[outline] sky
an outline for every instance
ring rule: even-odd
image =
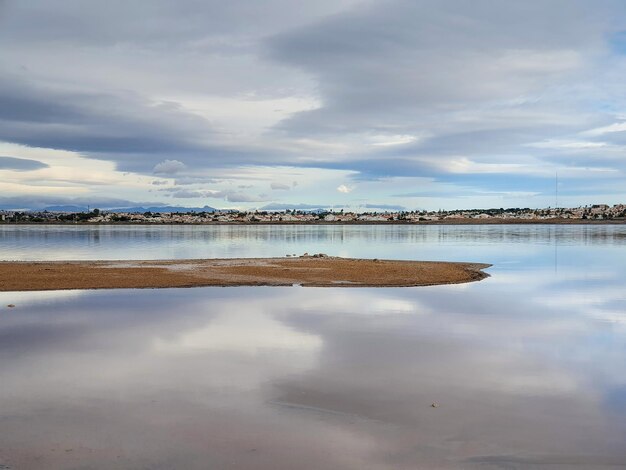
[[[0,208],[16,209],[75,203],[104,208],[138,205],[208,206],[224,209],[343,207],[354,210],[447,209],[556,206],[566,207],[602,203],[626,203],[626,3],[622,0],[251,0],[106,0],[0,0]]]

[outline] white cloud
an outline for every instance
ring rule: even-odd
[[[601,127],[589,130],[582,133],[582,135],[591,136],[599,136],[612,133],[622,132],[626,132],[626,122],[618,122],[620,123],[615,123],[608,126]]]
[[[567,149],[571,150],[580,149],[589,149],[606,147],[607,143],[602,142],[576,141],[560,140],[555,139],[553,140],[548,140],[527,145],[530,147],[550,149]]]
[[[351,192],[355,189],[354,186],[346,186],[345,184],[341,184],[341,185],[337,187],[337,191],[346,194]]]
[[[158,174],[162,174],[173,175],[179,172],[185,170],[186,166],[183,162],[176,160],[165,160],[155,165],[153,169],[153,173]]]
[[[372,139],[375,141],[371,143],[371,145],[384,147],[387,146],[394,146],[408,144],[417,141],[417,137],[412,135],[392,135],[390,136],[376,136]]]

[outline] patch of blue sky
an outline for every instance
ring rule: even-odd
[[[609,39],[609,43],[611,50],[615,53],[622,55],[626,55],[626,31],[621,31],[612,34]]]

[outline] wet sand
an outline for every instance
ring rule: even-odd
[[[309,287],[404,287],[462,283],[477,281],[489,276],[481,270],[488,268],[489,264],[339,258],[335,257],[302,256],[304,257],[147,261],[0,262],[0,291],[30,291],[76,289],[153,288],[216,286],[288,286],[296,284]]]

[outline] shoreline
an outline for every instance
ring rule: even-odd
[[[192,260],[102,261],[0,262],[0,291],[5,292],[84,289],[153,288],[253,286],[352,287],[412,287],[475,282],[490,276],[483,271],[491,264],[448,262],[360,259],[329,257],[325,255],[277,258],[243,258]]]
[[[174,225],[207,226],[215,225],[220,226],[246,226],[269,225],[275,226],[320,225],[331,225],[335,226],[348,225],[407,225],[412,226],[445,225],[622,225],[626,224],[626,219],[517,219],[454,219],[419,221],[405,221],[401,220],[385,221],[284,221],[237,222],[235,221],[227,222],[220,221],[195,223],[165,222],[161,223],[147,222],[62,222],[58,221],[42,222],[0,222],[0,226],[60,225],[65,226],[133,226],[137,225],[146,226],[167,226]]]

